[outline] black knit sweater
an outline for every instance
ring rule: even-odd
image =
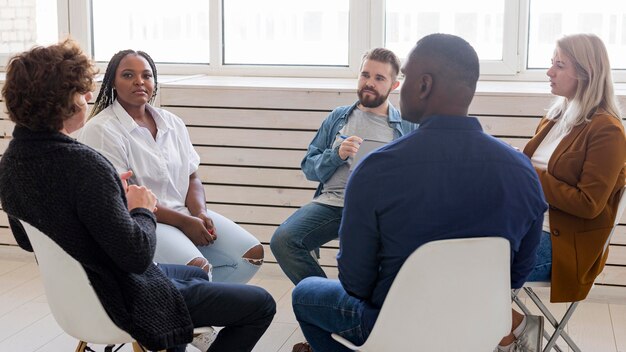
[[[113,166],[98,152],[60,133],[34,132],[22,127],[16,127],[13,134],[14,138],[0,161],[0,201],[9,218],[11,229],[20,247],[31,252],[32,248],[18,219],[26,221],[50,237],[83,266],[104,308],[114,322],[144,346],[152,350],[159,350],[191,342],[193,326],[181,294],[170,281],[152,262],[156,243],[156,218],[150,211],[140,208],[128,212],[123,186]]]

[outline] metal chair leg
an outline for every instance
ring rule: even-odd
[[[579,348],[569,335],[564,330],[569,320],[573,314],[579,302],[572,302],[560,322],[556,320],[556,319],[545,305],[530,287],[523,287],[529,297],[535,304],[550,323],[555,329],[555,330],[552,336],[546,337],[548,343],[543,351],[548,352],[553,348],[558,351],[560,350],[556,344],[558,337],[562,337],[563,339],[574,352],[580,352]],[[547,334],[544,330],[544,336]]]
[[[521,289],[514,289],[512,294],[512,299],[525,315],[532,315],[532,313],[521,300],[518,296],[519,293]],[[544,329],[543,333],[543,337],[547,340],[549,341],[551,337],[547,330]],[[563,352],[559,346],[555,345],[554,344],[554,349],[558,352]]]

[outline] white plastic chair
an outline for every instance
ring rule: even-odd
[[[509,333],[511,328],[510,275],[510,245],[506,239],[498,237],[441,240],[424,244],[408,257],[392,284],[371,334],[362,346],[356,346],[338,334],[332,334],[333,338],[352,350],[366,351],[456,351],[477,352],[492,351],[501,339]]]
[[[561,348],[555,344],[560,336],[564,340],[573,352],[582,352],[576,344],[567,333],[565,330],[568,322],[573,315],[580,301],[575,302],[571,302],[565,313],[559,322],[534,291],[533,288],[542,287],[552,287],[549,281],[534,281],[524,283],[523,290],[538,308],[541,313],[554,328],[554,331],[551,335],[545,328],[543,334],[545,338],[548,342],[542,351],[547,352],[553,349],[559,352],[562,352]],[[620,220],[626,209],[626,185],[621,191],[619,204],[614,222],[613,228],[606,241],[603,252],[606,252],[610,244],[611,239]],[[512,298],[525,315],[531,315],[531,312],[518,296],[521,289],[513,290]]]
[[[79,340],[76,352],[81,352],[85,351],[89,343],[110,345],[132,343],[134,352],[145,351],[129,334],[116,326],[106,313],[95,292],[82,266],[51,239],[36,228],[25,222],[21,221],[36,255],[46,295],[52,314],[59,325],[67,334]],[[194,328],[194,334],[200,334],[210,330],[210,328]],[[108,345],[107,350],[112,348]]]

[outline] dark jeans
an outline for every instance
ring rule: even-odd
[[[207,274],[202,270],[193,266],[159,264],[158,267],[167,275],[182,294],[195,327],[212,326],[224,326],[209,349],[210,352],[225,351],[231,352],[240,351],[251,351],[257,342],[269,326],[276,311],[276,305],[272,296],[263,289],[255,286],[241,284],[209,282]],[[167,350],[171,352],[185,352],[185,346],[179,346]]]

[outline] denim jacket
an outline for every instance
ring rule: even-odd
[[[342,106],[334,109],[324,121],[309,146],[306,154],[301,163],[301,167],[305,175],[308,180],[320,182],[314,196],[315,198],[320,194],[324,184],[334,173],[339,166],[347,162],[339,157],[337,148],[331,149],[338,132],[345,126],[348,118],[359,102],[358,101],[350,106]],[[390,124],[394,129],[394,140],[407,134],[416,129],[417,125],[409,122],[402,119],[398,110],[389,103],[388,118]]]

